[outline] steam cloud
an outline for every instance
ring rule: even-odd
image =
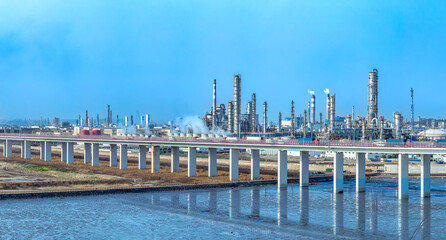
[[[175,120],[174,125],[178,128],[180,133],[184,133],[203,134],[209,134],[209,133],[221,135],[225,135],[229,134],[228,132],[220,128],[216,128],[210,131],[203,120],[197,116],[187,116],[185,117],[179,117]],[[173,133],[179,133],[175,130],[170,131]]]
[[[316,94],[315,93],[315,91],[309,90],[307,90],[308,93],[312,95]]]
[[[328,95],[330,92],[330,91],[327,87],[325,90],[324,88],[324,93]]]

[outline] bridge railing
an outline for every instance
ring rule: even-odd
[[[285,140],[279,139],[271,140],[273,139],[263,140],[248,140],[240,139],[236,140],[232,139],[214,139],[210,138],[206,139],[201,138],[181,137],[159,137],[153,136],[149,137],[145,136],[119,136],[97,135],[62,135],[46,134],[42,135],[28,134],[16,134],[2,133],[0,136],[11,137],[37,138],[46,137],[58,139],[68,139],[91,140],[116,140],[139,141],[177,142],[194,143],[211,143],[251,145],[272,145],[295,146],[329,146],[337,147],[335,146],[358,147],[383,147],[406,148],[446,148],[446,145],[437,145],[434,141],[412,142],[408,142],[400,144],[389,144],[385,142],[358,141],[354,140],[339,140],[335,141],[331,140],[324,140],[308,142],[301,142],[298,140]]]

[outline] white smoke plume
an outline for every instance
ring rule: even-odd
[[[324,93],[328,95],[330,92],[330,91],[327,87],[325,90],[324,88]]]
[[[229,132],[228,132],[223,129],[219,127],[209,130],[205,123],[202,119],[197,116],[188,116],[184,117],[179,117],[175,120],[174,124],[179,130],[179,133],[183,133],[202,134],[208,134],[229,135]],[[171,133],[178,133],[175,129],[171,129]]]
[[[306,91],[311,95],[314,95],[315,93],[315,91],[309,90]]]
[[[209,133],[209,129],[205,125],[204,121],[197,116],[189,116],[185,117],[179,117],[176,119],[174,124],[180,129],[180,133],[190,133],[203,134],[207,134]]]

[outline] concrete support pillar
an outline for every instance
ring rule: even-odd
[[[278,153],[278,188],[287,187],[287,151],[285,150],[280,150]]]
[[[45,161],[49,162],[50,160],[51,162],[51,153],[52,153],[51,149],[52,145],[51,147],[51,142],[47,141],[45,141]]]
[[[62,142],[61,145],[61,161],[63,162],[67,162],[67,144],[66,142]]]
[[[31,141],[25,141],[24,145],[25,149],[24,156],[25,159],[31,159]]]
[[[251,149],[251,180],[256,180],[260,179],[260,162],[259,149]]]
[[[67,164],[73,164],[74,162],[74,143],[72,142],[68,142],[67,145]]]
[[[239,179],[239,161],[238,157],[239,153],[239,149],[230,149],[230,175],[230,181],[238,181]]]
[[[208,175],[209,177],[213,177],[217,176],[217,149],[215,148],[209,148],[208,150],[209,154],[208,159]]]
[[[25,156],[25,141],[21,141],[21,158],[24,158]]]
[[[3,156],[7,157],[6,156],[6,149],[7,149],[6,145],[6,141],[7,140],[3,141]]]
[[[177,172],[179,172],[179,147],[171,147],[171,171],[172,173]]]
[[[344,156],[343,152],[336,152],[335,155],[334,161],[333,180],[334,185],[333,190],[334,188],[334,193],[342,193],[343,191],[343,161]]]
[[[97,143],[92,143],[92,166],[99,166],[99,144]]]
[[[44,141],[40,141],[40,159],[45,159],[45,143]]]
[[[91,154],[92,152],[91,147],[91,143],[84,143],[84,164],[88,164],[91,163]]]
[[[120,144],[120,169],[127,169],[127,159],[128,149],[127,145],[123,144]]]
[[[366,154],[364,153],[356,153],[356,192],[361,192],[365,191],[366,173],[365,175],[366,167]]]
[[[141,171],[141,169],[146,169],[146,158],[147,150],[147,146],[143,145],[139,145],[139,150],[138,167]]]
[[[430,197],[430,186],[431,178],[430,174],[431,170],[431,165],[430,161],[431,159],[431,155],[429,155],[423,154],[421,160],[421,197]]]
[[[196,147],[189,147],[188,150],[188,177],[192,177],[196,176]]]
[[[12,141],[10,140],[6,140],[6,157],[12,157]]]
[[[308,187],[309,185],[309,152],[307,151],[301,151],[300,154],[300,162],[299,171],[300,177],[299,179],[300,183],[300,187]]]
[[[117,165],[117,145],[115,144],[110,144],[110,167],[116,167]]]
[[[152,155],[151,172],[154,173],[159,173],[160,171],[160,147],[158,146],[152,146],[151,153],[152,151]]]
[[[409,186],[408,171],[408,155],[406,154],[399,154],[398,169],[398,193],[399,199],[407,199],[408,197]]]

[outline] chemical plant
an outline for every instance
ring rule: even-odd
[[[304,139],[313,141],[324,140],[386,141],[391,140],[410,141],[446,139],[446,131],[444,131],[446,120],[440,119],[424,119],[420,117],[415,122],[414,115],[414,90],[410,88],[410,119],[405,121],[400,112],[394,112],[391,119],[387,119],[383,116],[379,116],[378,102],[379,98],[378,83],[378,70],[374,69],[368,73],[368,81],[364,80],[364,86],[367,86],[367,116],[357,116],[353,105],[351,114],[344,116],[336,116],[336,94],[330,94],[329,89],[324,90],[327,108],[317,114],[316,107],[316,96],[314,91],[308,91],[309,95],[308,108],[299,113],[295,112],[295,102],[291,99],[288,113],[279,112],[273,114],[279,118],[268,117],[268,102],[258,103],[256,93],[249,93],[250,100],[244,105],[241,100],[242,93],[241,84],[242,78],[240,74],[234,75],[234,98],[225,104],[217,102],[217,80],[213,79],[213,99],[210,111],[205,113],[202,119],[194,119],[187,121],[172,121],[167,124],[157,125],[151,122],[150,114],[138,114],[121,117],[113,114],[109,104],[105,116],[102,120],[98,112],[91,117],[86,110],[84,116],[78,115],[77,120],[65,121],[55,118],[51,123],[49,118],[45,120],[41,117],[40,121],[32,124],[30,120],[0,125],[0,132],[15,133],[53,134],[68,135],[95,135],[126,136],[149,136],[194,137],[210,138],[215,137],[238,139],[267,139],[271,138],[284,139]],[[246,110],[242,110],[242,106],[246,106]],[[259,112],[258,104],[261,108]]]

